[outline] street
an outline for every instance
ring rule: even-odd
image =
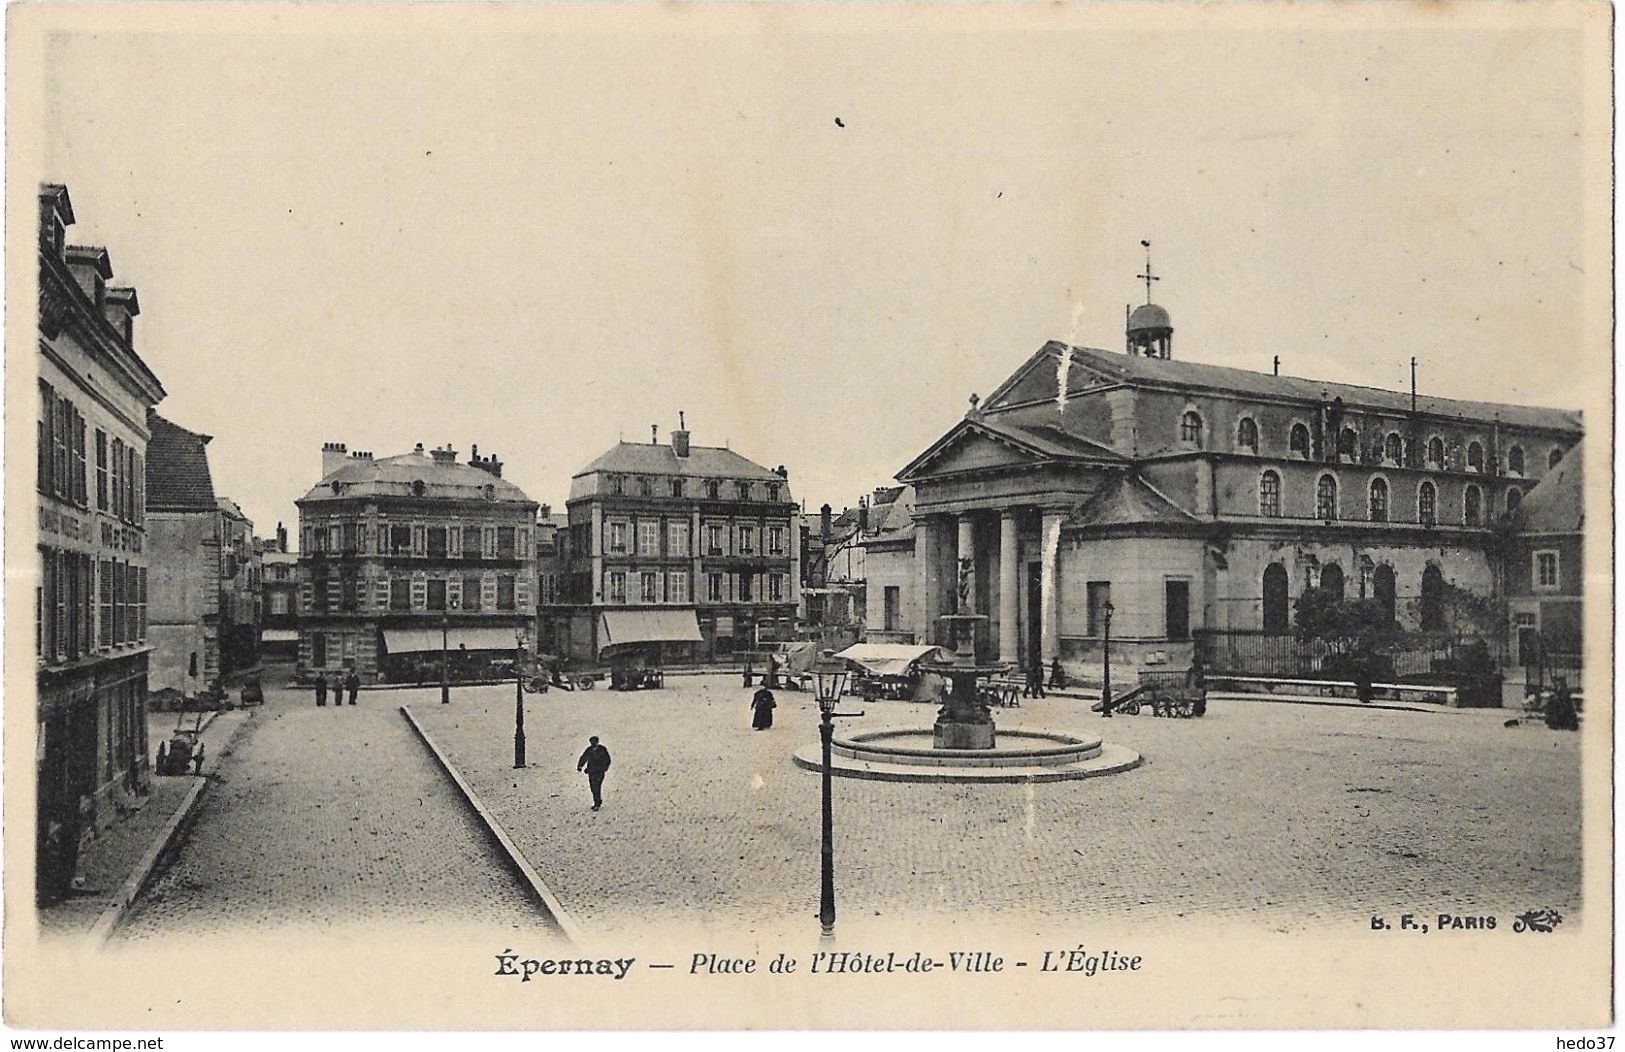
[[[356,706],[316,708],[308,691],[270,690],[228,757],[218,757],[205,768],[214,778],[177,856],[137,902],[117,937],[134,940],[188,934],[225,934],[268,924],[362,926],[378,922],[439,927],[473,925],[545,932],[547,922],[474,821],[462,799],[402,718],[394,692],[364,692]]]

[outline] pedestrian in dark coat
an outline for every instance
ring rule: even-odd
[[[1556,688],[1547,703],[1545,714],[1546,723],[1551,730],[1579,730],[1578,711],[1565,679],[1558,679]]]
[[[357,698],[360,686],[360,680],[357,671],[352,668],[347,675],[345,683],[349,694],[349,704],[353,706],[357,704]]]
[[[775,698],[771,691],[764,685],[752,698],[751,704],[754,714],[752,726],[754,730],[771,729],[773,722],[773,711],[776,706]]]
[[[1058,657],[1052,660],[1048,686],[1052,688],[1061,689],[1065,688],[1065,677],[1060,663]]]
[[[317,707],[325,707],[327,698],[328,685],[325,676],[318,674],[315,680],[315,697]]]
[[[1027,675],[1027,688],[1025,692],[1026,697],[1041,698],[1045,697],[1044,687],[1043,668],[1041,663],[1035,663],[1029,669]]]
[[[333,697],[334,707],[341,707],[343,704],[343,687],[341,677],[335,672],[332,677],[331,688]]]
[[[602,786],[605,774],[611,765],[611,758],[607,748],[600,744],[598,737],[593,736],[589,738],[589,745],[578,760],[578,770],[586,772],[593,799],[592,811],[600,810],[602,806]]]

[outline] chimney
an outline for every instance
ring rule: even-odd
[[[547,503],[541,503],[538,510],[540,518],[545,521],[550,521],[551,517],[551,505]]]
[[[325,478],[344,466],[347,460],[345,443],[325,442],[322,448],[322,477]]]
[[[448,443],[446,447],[442,449],[438,448],[431,451],[431,455],[436,464],[455,464],[457,461],[457,451]]]
[[[415,443],[413,454],[422,456],[425,452],[425,448],[421,442]]]
[[[864,536],[868,534],[869,530],[869,503],[867,498],[860,497],[860,501],[858,509],[858,529],[860,536]]]
[[[140,313],[136,290],[128,287],[107,288],[103,311],[106,319],[128,347],[133,345],[133,317]]]
[[[783,465],[779,465],[775,470],[775,473],[782,479],[788,480],[788,473],[787,468]]]
[[[821,506],[820,513],[820,544],[827,546],[830,540],[832,529],[832,506],[826,503]]]
[[[69,268],[80,288],[97,309],[101,309],[105,300],[106,280],[113,274],[107,250],[99,246],[67,246],[66,257]]]
[[[282,522],[278,521],[276,529],[276,551],[286,553],[288,536],[287,531]]]
[[[690,433],[681,427],[672,433],[672,448],[675,456],[680,459],[687,459],[690,454]]]
[[[477,445],[471,447],[471,458],[468,465],[500,478],[502,474],[502,463],[494,453],[482,458],[477,453]]]
[[[651,445],[658,445],[658,424],[651,424]]]

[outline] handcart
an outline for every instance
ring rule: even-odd
[[[1156,717],[1194,718],[1204,715],[1206,710],[1206,697],[1205,684],[1199,669],[1194,667],[1186,670],[1142,670],[1139,674],[1139,686],[1113,701],[1113,711],[1136,716],[1144,706]]]

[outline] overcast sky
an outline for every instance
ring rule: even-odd
[[[1178,358],[1288,373],[1404,389],[1413,353],[1428,393],[1578,408],[1596,403],[1572,361],[1584,344],[1584,261],[1607,217],[1583,214],[1582,37],[1572,30],[1471,28],[1466,13],[1399,28],[1213,30],[1182,9],[1031,9],[1023,16],[897,20],[842,6],[817,19],[672,8],[644,10],[632,34],[586,12],[421,9],[435,32],[320,32],[287,6],[274,32],[62,34],[50,42],[43,180],[68,183],[79,221],[69,239],[109,247],[116,281],[139,287],[138,348],[169,390],[160,412],[210,435],[214,481],[269,534],[316,479],[324,440],[389,456],[421,443],[498,453],[530,496],[562,508],[571,475],[617,440],[665,436],[684,409],[696,444],[728,445],[765,466],[786,465],[798,500],[846,505],[899,470],[1050,337],[1121,350],[1124,304],[1143,302],[1141,238],[1150,239]]]

